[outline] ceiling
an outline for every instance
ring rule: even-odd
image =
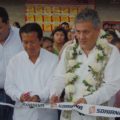
[[[58,4],[69,4],[67,3],[72,4],[79,4],[87,2],[85,3],[89,2],[93,2],[91,3],[95,2],[98,6],[98,4],[109,5],[113,4],[112,5],[114,4],[115,5],[120,5],[120,0],[0,0],[0,3],[10,3],[8,4],[16,3],[16,4],[29,2],[36,3],[40,3],[45,4],[47,3],[51,4],[49,3],[55,4],[53,3]]]

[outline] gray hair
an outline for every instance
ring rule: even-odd
[[[81,13],[78,13],[75,19],[75,24],[86,21],[91,21],[93,23],[94,27],[100,27],[100,24],[101,22],[99,17],[97,11],[94,10],[89,8],[86,8],[81,11],[79,12]]]

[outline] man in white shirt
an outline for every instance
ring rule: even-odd
[[[33,102],[47,102],[49,97],[49,90],[52,83],[52,75],[56,66],[58,62],[58,60],[57,56],[51,53],[46,50],[41,48],[42,37],[43,35],[41,27],[36,23],[29,23],[20,28],[20,35],[23,43],[24,49],[25,50],[19,53],[19,54],[12,58],[8,66],[6,75],[5,88],[6,92],[12,99],[16,101],[16,105],[17,105],[21,102],[26,102],[24,101]],[[45,109],[33,109],[21,107],[22,108],[15,108],[14,111],[13,120],[57,120],[57,110]]]
[[[78,41],[75,41],[71,44],[66,47],[63,52],[61,56],[61,58],[54,75],[54,81],[53,85],[51,89],[51,98],[50,100],[51,104],[55,104],[55,103],[59,102],[59,98],[61,93],[64,88],[65,92],[64,101],[71,102],[75,104],[90,104],[99,105],[104,103],[108,101],[119,89],[120,79],[120,75],[118,71],[120,71],[120,58],[119,51],[113,46],[109,44],[106,40],[99,37],[100,31],[100,20],[98,15],[96,11],[88,8],[82,10],[76,17],[75,21],[76,37]],[[84,116],[74,111],[70,112],[63,111],[61,115],[61,120],[96,120],[96,117],[88,116],[86,115]]]
[[[2,7],[0,7],[0,102],[10,103],[14,103],[13,102],[10,98],[10,97],[6,95],[4,89],[4,85],[6,74],[6,68],[10,59],[11,58],[15,55],[22,50],[22,43],[19,36],[19,29],[18,29],[14,27],[10,26],[9,21],[9,17],[7,11]],[[12,108],[5,106],[0,106],[0,119],[5,120],[12,120],[12,118],[13,108]]]

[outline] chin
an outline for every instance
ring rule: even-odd
[[[86,46],[86,44],[82,44],[80,43],[81,48],[82,47]]]
[[[27,52],[29,54],[27,55],[31,55],[30,56],[35,54],[35,52],[31,51]]]

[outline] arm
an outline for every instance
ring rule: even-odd
[[[105,83],[95,92],[91,95],[85,97],[86,100],[88,104],[101,104],[107,101],[118,91],[120,87],[119,88],[120,80],[120,73],[119,75],[120,67],[120,56],[119,51],[115,48],[114,47],[111,55],[111,56],[107,65],[104,72],[104,79]]]
[[[15,101],[19,101],[22,94],[22,91],[18,89],[15,83],[16,77],[16,68],[13,64],[11,60],[10,63],[9,63],[7,68],[6,75],[5,86],[4,86],[6,93],[7,94]]]
[[[74,40],[73,40],[66,42],[62,48],[59,53],[59,59],[60,59],[63,52],[65,48],[74,42]]]
[[[55,103],[53,102],[56,101],[54,102],[59,101],[59,98],[62,92],[65,87],[64,74],[65,76],[65,55],[66,47],[63,52],[60,60],[58,64],[54,74],[53,77],[53,82],[51,86],[50,93],[51,100],[50,101],[51,103]]]

